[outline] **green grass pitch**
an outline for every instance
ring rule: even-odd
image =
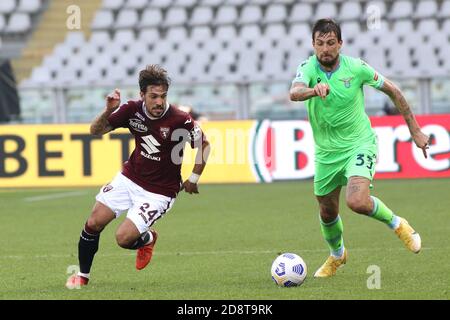
[[[221,299],[225,300],[266,299],[450,299],[450,293],[450,237],[450,179],[430,180],[376,181],[373,194],[379,197],[399,215],[408,219],[422,237],[423,251],[418,255],[408,252],[390,229],[375,220],[352,213],[345,207],[343,193],[341,197],[341,214],[344,224],[344,239],[349,252],[349,260],[334,278],[315,280],[312,276],[329,254],[321,235],[318,220],[318,209],[312,193],[312,181],[252,185],[200,185],[200,196],[180,195],[171,211],[154,225],[160,235],[151,264],[141,272],[134,269],[135,252],[120,248],[115,244],[114,234],[123,216],[109,225],[102,234],[99,251],[95,258],[89,286],[79,290],[69,290],[64,287],[68,267],[77,264],[77,245],[80,231],[92,207],[97,189],[46,189],[0,190],[0,299]],[[281,252],[295,252],[304,258],[308,268],[308,276],[303,286],[291,288],[279,288],[271,281],[270,270],[272,261]],[[380,289],[369,289],[367,283],[372,274],[367,272],[374,265],[380,268]]]

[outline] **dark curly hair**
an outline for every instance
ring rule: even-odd
[[[145,69],[140,71],[139,76],[139,85],[141,92],[146,93],[147,88],[150,84],[156,86],[161,85],[166,86],[167,90],[169,88],[171,81],[167,74],[167,71],[159,65],[155,64],[147,65]]]
[[[320,19],[314,24],[312,32],[312,40],[315,41],[314,37],[317,31],[318,33],[319,31],[319,35],[322,35],[334,32],[338,40],[338,41],[342,41],[341,34],[341,30],[340,26],[337,22],[332,19]]]

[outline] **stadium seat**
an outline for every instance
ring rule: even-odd
[[[222,4],[223,0],[200,0],[199,5],[201,6],[216,7]]]
[[[409,49],[404,46],[398,46],[388,50],[390,64],[390,68],[389,70],[390,74],[393,74],[397,76],[407,76],[410,71],[411,73],[412,67]]]
[[[101,10],[96,12],[94,19],[92,23],[92,29],[95,30],[107,29],[111,28],[114,22],[114,16],[112,11],[106,10]]]
[[[6,20],[4,15],[2,14],[0,14],[0,34],[2,33],[3,29],[5,29],[6,24]]]
[[[240,38],[247,40],[251,40],[255,39],[255,40],[261,37],[261,32],[260,27],[256,24],[249,24],[242,26],[242,27],[239,34]]]
[[[335,4],[333,3],[326,2],[322,2],[318,4],[314,15],[314,19],[315,21],[319,19],[326,18],[333,18],[337,16],[337,8]]]
[[[12,12],[13,12],[16,7],[16,3],[15,0],[4,0],[0,1],[0,13],[4,13],[8,14]]]
[[[442,24],[441,31],[442,32],[445,34],[450,35],[450,18],[445,20],[444,20]]]
[[[414,32],[414,26],[412,21],[410,20],[399,20],[395,22],[391,31],[398,35],[404,35],[409,34],[412,32]]]
[[[198,0],[174,0],[174,2],[170,5],[173,6],[177,6],[189,8],[190,7],[194,7],[196,5],[197,1]]]
[[[128,45],[134,44],[136,41],[136,37],[134,31],[130,29],[122,29],[124,30],[119,30],[114,34],[113,41],[114,42],[119,46]]]
[[[312,16],[313,16],[313,6],[307,3],[297,3],[292,7],[288,20],[289,23],[309,22],[310,21]]]
[[[102,4],[102,8],[110,10],[114,10],[116,11],[118,10],[124,5],[125,1],[126,0],[103,0]]]
[[[252,50],[256,50],[256,51],[264,54],[268,51],[281,51],[274,48],[273,49],[272,42],[273,40],[263,37],[259,37],[252,40]]]
[[[84,68],[87,64],[87,62],[84,56],[77,54],[78,55],[74,55],[69,59],[67,59],[67,63],[62,67],[65,69],[69,68],[70,69]]]
[[[220,52],[224,51],[223,48],[221,41],[216,39],[212,39],[207,41],[203,40],[204,41],[203,46],[203,50],[196,50],[199,51],[203,51],[211,55]]]
[[[434,48],[428,45],[417,46],[413,49],[413,53],[412,57],[413,61],[417,64],[416,67],[417,71],[419,71],[421,76],[427,76],[431,77],[441,75],[441,71],[439,65],[438,65]]]
[[[185,24],[188,21],[186,9],[181,7],[170,7],[166,13],[165,19],[163,21],[163,26],[166,27],[180,26]]]
[[[158,8],[163,9],[168,8],[172,5],[173,1],[173,0],[150,0],[149,7],[154,8]]]
[[[219,39],[224,40],[228,40],[233,39],[237,37],[237,33],[236,29],[234,25],[223,25],[225,26],[220,26],[216,28],[215,35],[216,38]]]
[[[159,27],[160,25],[163,21],[163,17],[162,12],[160,9],[156,8],[148,8],[147,10],[146,8],[142,14],[141,19],[139,25],[139,27],[144,29],[146,28],[155,27]]]
[[[287,17],[287,13],[286,6],[285,6],[281,4],[273,4],[268,6],[264,15],[264,23],[266,24],[277,23],[281,23],[285,21]]]
[[[175,26],[167,30],[166,35],[166,40],[175,43],[181,43],[185,41],[185,40],[188,36],[188,32],[186,28],[181,26]],[[208,29],[210,28],[206,27],[204,27]]]
[[[17,8],[17,11],[31,14],[35,13],[41,9],[41,0],[20,0],[19,4]]]
[[[450,18],[450,0],[444,0],[441,5],[440,9],[437,14],[437,17],[441,19],[446,18]]]
[[[113,64],[113,65],[107,68],[106,71],[106,77],[108,82],[121,83],[122,83],[124,78],[127,73],[125,68],[122,65],[118,64]]]
[[[148,3],[148,0],[128,0],[125,4],[124,8],[129,9],[142,10],[147,7]]]
[[[195,7],[193,11],[189,22],[189,26],[208,25],[213,21],[213,9],[210,7]]]
[[[340,10],[339,19],[340,22],[347,21],[358,21],[363,14],[362,13],[361,4],[358,2],[346,2],[344,3],[343,3]]]
[[[366,48],[363,50],[365,54],[361,58],[378,71],[383,74],[385,73],[387,63],[386,62],[386,58],[385,49],[381,47],[377,46],[373,46],[369,48]]]
[[[66,34],[66,37],[64,42],[66,46],[73,48],[81,48],[86,42],[84,35],[84,33],[80,31],[71,31]]]
[[[361,33],[361,30],[360,25],[358,21],[348,21],[340,24],[341,30],[341,35],[344,40],[353,39]]]
[[[433,35],[437,33],[439,29],[438,25],[438,21],[436,19],[430,18],[430,19],[419,20],[417,27],[417,32],[421,35]]]
[[[350,56],[356,58],[363,58],[361,55],[361,48],[357,45],[353,45],[345,44],[344,42],[344,46],[342,48],[342,53],[345,55]]]
[[[89,41],[91,44],[95,44],[97,46],[102,46],[106,44],[111,42],[111,38],[108,32],[106,31],[93,31],[89,40]]]
[[[29,15],[25,13],[13,13],[10,17],[6,31],[12,33],[23,33],[31,29],[31,20]]]
[[[297,23],[291,25],[289,31],[288,36],[290,39],[303,41],[303,42],[312,40],[311,32],[311,28],[310,27],[307,23]]]
[[[127,29],[134,28],[138,23],[138,15],[136,10],[132,9],[125,9],[119,11],[117,18],[114,24],[113,25],[115,29]]]
[[[214,20],[214,24],[215,26],[227,24],[235,24],[237,20],[238,15],[236,7],[230,6],[222,6],[220,7],[219,7]]]
[[[394,20],[406,18],[411,17],[413,14],[413,4],[411,1],[403,0],[399,0],[401,1],[397,1],[393,2],[390,12],[388,13],[388,17],[390,20]]]
[[[224,3],[224,5],[241,6],[247,3],[249,1],[247,0],[225,0]]]
[[[191,33],[190,38],[193,40],[200,40],[211,39],[212,37],[212,31],[210,27],[208,26],[199,26],[191,29]]]
[[[262,6],[271,4],[274,1],[272,0],[251,0],[250,2],[255,5]]]
[[[269,39],[277,40],[281,38],[286,38],[284,37],[280,37],[280,35],[285,35],[286,33],[286,28],[284,24],[280,23],[272,23],[274,24],[269,24],[265,29],[264,33],[264,37],[268,38]]]
[[[137,41],[149,44],[151,44],[155,42],[160,39],[160,35],[158,30],[156,29],[150,28],[152,29],[141,29],[138,36]]]
[[[239,24],[254,24],[259,23],[262,21],[263,15],[262,10],[260,6],[252,5],[248,5],[250,6],[245,6],[243,7],[240,15]]]
[[[91,61],[96,57],[99,52],[99,49],[97,44],[93,43],[85,43],[79,50],[78,55],[82,56],[85,60],[87,65],[88,63],[88,61],[91,60]]]
[[[48,83],[51,79],[50,73],[48,69],[46,67],[42,66],[41,66],[33,69],[30,80],[34,84],[43,84]]]
[[[427,0],[423,1],[419,1],[415,10],[413,17],[416,19],[420,19],[431,18],[435,17],[438,11],[437,5],[437,1],[435,0]]]

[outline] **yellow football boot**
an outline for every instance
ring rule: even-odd
[[[421,239],[419,234],[409,225],[408,221],[403,218],[398,217],[400,218],[400,222],[399,227],[394,231],[397,235],[403,242],[407,248],[411,251],[415,253],[419,253],[421,249]]]
[[[315,272],[314,277],[318,278],[322,278],[334,276],[335,275],[338,268],[346,263],[347,258],[348,254],[347,253],[347,249],[344,248],[344,252],[342,256],[343,257],[338,258],[331,255],[328,258],[322,266]]]

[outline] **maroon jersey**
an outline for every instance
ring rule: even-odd
[[[185,142],[190,142],[191,147],[202,141],[202,132],[188,113],[183,112],[173,105],[168,106],[163,116],[157,119],[150,119],[141,100],[137,101],[129,101],[120,107],[108,117],[108,121],[114,129],[121,127],[128,128],[135,138],[135,148],[129,159],[124,163],[122,173],[131,180],[148,191],[174,198],[180,190],[181,176],[181,160]]]

